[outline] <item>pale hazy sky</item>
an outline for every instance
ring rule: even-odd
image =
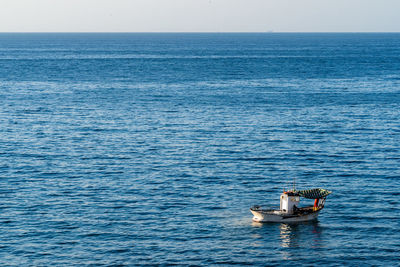
[[[400,32],[400,0],[0,0],[0,32],[263,32],[272,30],[276,32]]]

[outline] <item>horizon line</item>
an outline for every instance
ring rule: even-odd
[[[33,33],[31,34],[39,33],[37,34],[47,33],[51,34],[52,33],[58,34],[59,33],[69,33],[76,34],[80,33],[85,34],[99,33],[106,34],[181,34],[229,34],[233,33],[240,34],[279,34],[283,33],[294,34],[298,33],[305,34],[313,34],[317,33],[332,34],[336,34],[338,33],[343,34],[366,33],[366,34],[371,33],[371,34],[400,33],[400,31],[325,31],[327,32],[321,31],[192,31],[194,32],[188,31],[0,31],[0,34],[22,34]]]

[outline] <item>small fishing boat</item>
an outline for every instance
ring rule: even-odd
[[[264,209],[260,206],[254,206],[249,209],[254,216],[252,221],[259,222],[300,222],[309,221],[317,218],[320,212],[324,207],[325,202],[326,198],[332,192],[327,190],[319,188],[303,190],[295,190],[285,191],[281,194],[280,199],[280,209]],[[314,199],[314,205],[311,206],[299,207],[300,199],[301,197],[309,199]]]

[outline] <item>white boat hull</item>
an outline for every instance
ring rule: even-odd
[[[320,210],[308,214],[302,215],[288,215],[283,213],[279,211],[266,211],[260,210],[256,211],[251,209],[252,214],[254,215],[253,220],[253,221],[258,222],[301,222],[313,220],[317,218]]]

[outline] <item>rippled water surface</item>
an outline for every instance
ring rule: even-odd
[[[397,265],[400,260],[400,170],[400,34],[0,34],[0,265],[132,265],[161,264],[206,265],[227,264],[275,265],[282,264],[331,265]],[[292,178],[296,178],[297,188],[322,187],[333,191],[317,221],[298,224],[258,224],[252,222],[249,207],[255,204],[279,206],[279,194],[290,185]]]

